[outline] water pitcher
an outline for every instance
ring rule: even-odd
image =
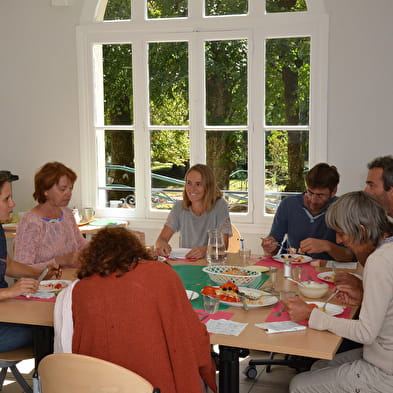
[[[207,253],[206,257],[209,264],[213,265],[217,265],[224,264],[226,260],[226,250],[225,246],[224,239],[222,232],[217,229],[212,229],[208,231],[208,240]]]

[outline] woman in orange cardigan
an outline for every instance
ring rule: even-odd
[[[187,297],[182,282],[171,266],[161,262],[149,260],[150,256],[135,235],[124,228],[105,228],[96,235],[80,256],[81,267],[78,274],[79,281],[72,290],[72,311],[74,323],[74,330],[72,342],[72,352],[92,356],[116,363],[137,373],[149,381],[163,393],[202,393],[206,384],[216,393],[215,369],[210,353],[209,337],[205,326],[200,322]]]

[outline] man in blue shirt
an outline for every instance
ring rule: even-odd
[[[286,242],[283,247],[296,249],[300,253],[307,254],[316,259],[333,259],[339,261],[352,261],[353,255],[349,249],[336,243],[336,233],[325,225],[325,214],[329,206],[337,199],[336,194],[339,181],[339,175],[335,166],[331,166],[325,163],[320,163],[313,167],[306,176],[306,191],[302,194],[287,197],[281,203],[276,213],[271,230],[268,237],[263,240],[262,245],[266,255],[275,255],[280,249],[280,245],[283,241],[286,234],[287,235]]]

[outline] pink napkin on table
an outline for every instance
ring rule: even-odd
[[[290,319],[288,314],[286,311],[282,311],[283,307],[282,302],[277,302],[279,303],[276,303],[272,310],[266,319],[266,322],[289,321]],[[345,307],[343,312],[340,314],[335,316],[335,317],[349,319],[350,317],[351,308],[349,307]],[[306,326],[308,325],[308,321],[303,321],[299,322],[296,323]],[[273,313],[280,311],[281,315],[277,316]]]
[[[23,296],[24,295],[21,295],[14,297],[11,299],[23,300],[38,301],[49,302],[53,302],[53,304],[56,300],[56,296],[50,297],[52,298],[48,298],[34,297],[33,295],[29,297]]]
[[[201,321],[201,322],[205,324],[211,319],[215,320],[224,319],[228,320],[235,314],[230,312],[218,311],[217,313],[213,314],[207,314],[204,310],[200,309],[194,309],[194,311],[198,314],[199,318],[201,318],[206,315],[208,315],[209,316]]]
[[[272,267],[283,268],[283,263],[276,261],[271,257],[269,256],[262,259],[255,263],[255,265],[268,267]]]

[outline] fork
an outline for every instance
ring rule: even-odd
[[[335,292],[330,295],[324,304],[322,308],[322,309],[325,313],[326,307],[329,301],[333,299],[339,292],[339,290],[336,290]]]

